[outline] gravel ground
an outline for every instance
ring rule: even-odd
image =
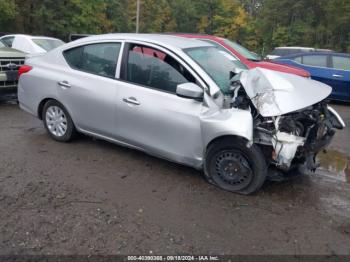
[[[41,122],[21,110],[14,104],[0,104],[0,254],[165,254],[302,254],[350,254],[350,188],[347,165],[350,152],[350,127],[339,132],[332,145],[331,153],[324,156],[328,164],[315,174],[302,176],[294,180],[281,183],[266,183],[261,191],[253,196],[242,196],[223,191],[206,183],[200,172],[164,161],[133,150],[83,136],[68,144],[54,142],[46,134]],[[350,122],[350,105],[335,105],[349,126]]]

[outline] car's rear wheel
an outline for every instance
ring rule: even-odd
[[[42,118],[46,129],[49,134],[54,140],[62,142],[67,142],[71,140],[75,136],[76,132],[73,122],[69,114],[62,104],[57,101],[53,100],[49,100],[44,106],[42,114]]]
[[[209,182],[225,190],[243,194],[251,194],[259,190],[266,178],[267,172],[267,166],[263,155],[261,151],[257,146],[253,145],[251,147],[247,147],[247,142],[242,139],[236,138],[225,138],[211,144],[208,148],[206,156],[205,174]]]

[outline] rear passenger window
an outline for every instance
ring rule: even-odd
[[[346,70],[350,70],[350,58],[346,57],[337,56],[333,56],[333,68],[337,69]]]
[[[321,55],[308,55],[303,57],[303,64],[312,66],[321,67],[327,67],[327,56]]]
[[[295,61],[299,63],[302,63],[302,58],[300,55],[299,57],[295,57],[294,60]]]
[[[130,46],[128,55],[126,79],[127,81],[138,84],[161,90],[173,93],[176,93],[177,85],[188,82],[196,82],[195,78],[191,74],[190,72],[172,57],[165,53],[159,50],[140,45],[133,45]]]
[[[91,44],[74,48],[69,50],[64,51],[64,56],[67,62],[72,68],[86,72],[102,76],[113,78],[115,77],[116,67],[119,54],[121,46],[121,43],[100,43],[96,44]]]
[[[14,37],[5,37],[0,40],[8,47],[12,47],[13,41],[14,41]]]

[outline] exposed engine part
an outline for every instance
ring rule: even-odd
[[[297,136],[283,132],[277,131],[277,132],[272,138],[272,144],[274,149],[275,155],[274,153],[273,159],[279,167],[283,168],[284,169],[289,169],[290,166],[295,156],[298,147],[304,145],[305,139],[305,138],[298,136]]]
[[[285,74],[284,78],[292,80],[293,84],[283,82],[287,85],[279,88],[280,82],[276,83],[275,78],[269,76],[269,72],[260,72],[259,70],[253,74],[251,78],[245,78],[245,88],[242,84],[242,78],[237,74],[233,74],[230,91],[226,98],[225,105],[244,110],[250,110],[253,117],[254,125],[254,143],[259,145],[269,163],[276,166],[277,168],[287,170],[296,167],[303,166],[311,171],[317,169],[316,157],[317,153],[329,144],[335,132],[334,128],[341,129],[346,126],[343,121],[336,111],[327,105],[325,100],[299,110],[292,110],[294,106],[284,107],[281,99],[286,92],[299,87],[298,83],[304,82],[304,79],[289,79],[290,77]],[[279,101],[270,101],[274,97],[270,97],[272,90],[280,98]],[[330,89],[322,86],[324,94],[321,96],[326,96]],[[313,89],[319,88],[319,83],[312,82]],[[261,81],[267,85],[258,85],[257,81]],[[291,113],[284,113],[287,107]]]
[[[304,134],[304,127],[302,123],[296,119],[292,117],[286,117],[280,120],[280,131],[283,132],[284,132],[298,136],[303,136]]]
[[[255,119],[255,123],[254,142],[263,148],[267,158],[270,158],[270,163],[282,169],[287,170],[293,165],[303,164],[309,170],[314,170],[318,167],[315,158],[316,154],[330,142],[334,134],[334,128],[341,124],[332,113],[328,109],[326,104],[321,102],[305,109],[278,117],[264,118],[260,116]],[[269,145],[272,150],[267,150]]]

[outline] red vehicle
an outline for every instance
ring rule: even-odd
[[[227,39],[215,36],[210,35],[190,34],[175,34],[175,35],[188,38],[193,38],[211,43],[212,44],[226,52],[230,52],[234,56],[250,69],[257,67],[278,71],[286,73],[295,74],[304,77],[310,77],[310,73],[302,69],[290,66],[283,65],[272,62],[262,61],[259,56],[251,52],[244,47],[235,42],[231,41]]]

